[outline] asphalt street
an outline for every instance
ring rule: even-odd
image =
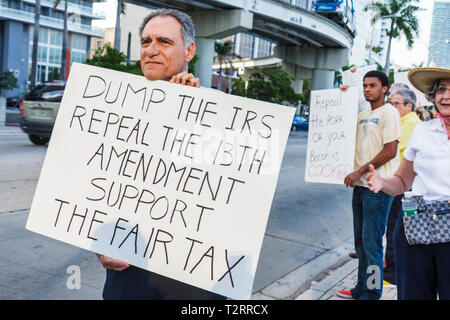
[[[15,107],[8,107],[6,108],[5,121],[6,125],[17,125],[20,119],[21,118],[19,109]]]
[[[291,132],[288,142],[265,235],[253,288],[253,299],[293,299],[309,288],[311,281],[322,278],[331,268],[341,265],[348,260],[348,252],[353,249],[352,241],[353,237],[351,207],[351,191],[342,186],[304,182],[304,174],[307,132]],[[18,127],[0,127],[0,230],[0,299],[100,299],[105,276],[105,272],[93,253],[36,234],[24,229],[47,147],[33,145]],[[73,288],[70,283],[74,268],[81,273],[81,288]]]

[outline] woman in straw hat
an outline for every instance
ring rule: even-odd
[[[380,191],[393,195],[404,193],[412,188],[412,194],[418,205],[418,211],[406,212],[412,216],[399,215],[394,233],[394,246],[398,299],[450,299],[450,68],[417,68],[410,71],[408,75],[409,80],[415,87],[426,95],[428,100],[434,103],[441,117],[416,125],[406,149],[400,166],[394,176],[382,178],[377,174],[371,165],[367,178],[370,190],[376,193]],[[431,229],[423,233],[423,227]]]

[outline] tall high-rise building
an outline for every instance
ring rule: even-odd
[[[428,64],[440,67],[450,68],[450,23],[449,25],[450,17],[450,0],[435,0],[434,4],[430,37],[430,41],[428,46],[429,50]]]

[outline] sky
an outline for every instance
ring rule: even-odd
[[[402,38],[392,42],[391,55],[391,63],[407,67],[409,67],[415,64],[418,65],[422,62],[425,62],[424,67],[427,62],[428,54],[428,49],[432,19],[434,0],[420,0],[418,4],[423,10],[418,12],[417,15],[419,22],[419,35],[411,49],[407,48],[407,43],[403,36]]]
[[[393,40],[391,51],[391,64],[396,64],[405,67],[410,67],[414,65],[418,65],[423,62],[427,62],[430,33],[434,0],[420,0],[418,4],[420,7],[424,9],[417,14],[419,21],[419,36],[411,49],[408,48],[406,41],[403,36],[402,38]],[[105,20],[94,20],[93,24],[94,26],[103,28],[115,26],[116,6],[118,1],[114,0],[107,0],[106,2],[100,3],[94,3],[94,11],[103,12],[107,19]]]

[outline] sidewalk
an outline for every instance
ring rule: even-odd
[[[355,248],[352,241],[353,237],[350,237],[340,245],[328,251],[289,273],[281,277],[268,286],[256,292],[252,296],[251,300],[349,300],[336,296],[336,292],[340,290],[347,290],[353,288],[357,281],[357,277],[358,259],[351,259],[347,254]],[[381,300],[397,300],[397,287],[384,287]]]
[[[16,125],[9,125],[9,124],[5,126],[0,126],[0,135],[25,135],[25,133],[21,130],[20,126]]]
[[[347,290],[354,287],[356,283],[358,262],[358,259],[353,259],[337,269],[330,271],[326,277],[320,281],[312,283],[310,288],[294,299],[297,300],[349,300],[336,296],[336,292],[340,290]],[[397,287],[392,287],[388,288],[384,287],[381,300],[397,300]]]

